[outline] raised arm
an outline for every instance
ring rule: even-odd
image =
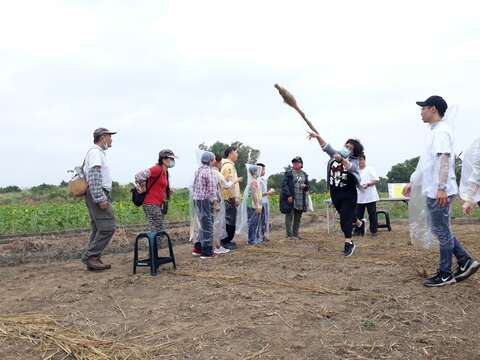
[[[306,131],[309,133],[308,138],[310,140],[316,138],[319,143],[319,144],[322,148],[323,149],[327,144],[327,143],[318,133],[311,131]]]

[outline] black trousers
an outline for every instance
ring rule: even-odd
[[[365,213],[365,209],[367,209],[368,214],[369,218],[370,228],[370,232],[371,234],[375,234],[377,232],[378,228],[378,221],[376,211],[376,202],[371,202],[373,203],[361,204],[357,204],[356,211],[356,218],[360,220],[364,218]]]
[[[355,221],[356,217],[357,193],[356,188],[351,189],[336,189],[335,191],[331,191],[331,197],[333,204],[340,216],[340,222],[342,231],[346,239],[351,239],[353,230],[353,222]]]

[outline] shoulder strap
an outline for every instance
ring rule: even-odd
[[[85,156],[82,164],[81,167],[82,172],[84,172],[84,167],[86,162],[86,158],[90,152],[90,151],[95,149],[95,147],[91,147],[93,148],[90,148],[87,152]],[[84,175],[86,175],[85,173]]]
[[[153,188],[153,187],[162,175],[162,174],[164,171],[162,167],[160,165],[160,172],[158,176],[156,177],[154,182],[150,186],[146,188],[146,192],[147,192]],[[147,180],[148,182],[148,179]]]

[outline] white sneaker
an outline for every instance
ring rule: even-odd
[[[226,254],[230,252],[230,250],[225,248],[222,246],[218,247],[220,248],[215,248],[214,251],[214,253],[219,255],[222,254]]]

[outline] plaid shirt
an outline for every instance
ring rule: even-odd
[[[87,181],[89,188],[90,192],[95,203],[100,203],[108,201],[107,195],[106,196],[102,186],[102,174],[100,168],[96,167],[92,167],[88,172],[87,177]]]
[[[193,186],[193,200],[207,200],[205,199],[213,200],[218,199],[218,181],[216,176],[211,168],[207,165],[203,165],[196,171]]]

